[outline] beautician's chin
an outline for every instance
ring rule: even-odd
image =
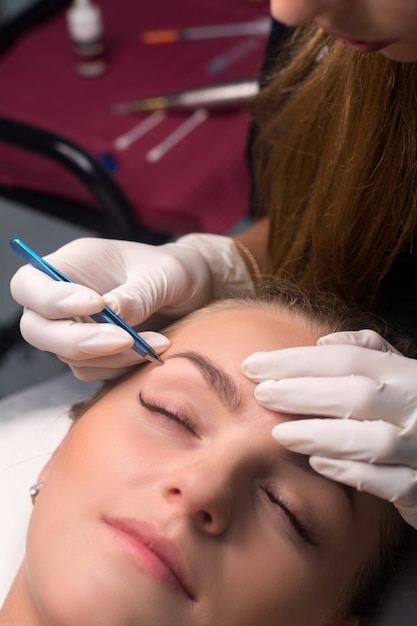
[[[330,33],[329,34],[342,43],[359,53],[365,54],[378,53],[393,61],[408,63],[417,61],[417,42],[408,45],[398,40],[389,40],[374,42],[370,42],[351,39]]]
[[[386,57],[391,60],[400,62],[404,63],[408,63],[417,62],[417,41],[410,44],[406,44],[399,41],[395,41],[381,50],[380,53]]]
[[[390,47],[396,43],[395,41],[384,41],[370,42],[352,39],[341,37],[335,37],[340,41],[357,52],[364,53],[382,52],[384,50]]]
[[[328,30],[324,28],[323,30],[331,37],[359,53],[368,53],[381,52],[395,45],[399,40],[388,40],[370,41],[351,38]]]

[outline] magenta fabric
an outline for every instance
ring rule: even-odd
[[[243,38],[227,38],[149,46],[141,43],[141,33],[145,30],[248,21],[268,14],[270,3],[239,0],[101,0],[108,50],[108,70],[102,77],[90,79],[79,77],[74,70],[72,48],[67,32],[64,10],[39,26],[27,31],[8,52],[0,58],[0,114],[63,135],[77,143],[94,156],[111,153],[119,165],[113,176],[132,204],[139,219],[150,228],[169,233],[200,231],[224,234],[249,212],[249,178],[245,162],[245,154],[249,117],[245,110],[213,114],[156,164],[145,162],[145,153],[160,142],[185,120],[188,113],[170,113],[164,121],[125,151],[116,151],[112,145],[115,139],[132,128],[148,115],[140,113],[122,117],[113,114],[112,107],[117,103],[222,81],[259,76],[266,40],[261,37],[249,54],[215,77],[210,77],[204,69],[210,60],[235,47]],[[45,158],[35,156],[21,149],[2,144],[0,151],[0,182],[10,185],[16,184],[93,203],[88,191],[69,173]]]

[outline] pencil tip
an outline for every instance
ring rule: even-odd
[[[170,43],[178,41],[180,39],[179,35],[179,31],[172,29],[167,29],[165,30],[155,30],[147,31],[142,34],[141,39],[142,43],[149,45]]]
[[[170,105],[169,97],[161,96],[156,96],[137,100],[130,102],[120,103],[113,106],[112,110],[115,115],[124,115],[136,112],[152,112],[158,110],[166,109]]]

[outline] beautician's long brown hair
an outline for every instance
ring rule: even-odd
[[[254,116],[259,132],[254,159],[259,181],[261,201],[271,221],[269,247],[270,271],[279,276],[291,275],[306,288],[319,288],[331,291],[350,304],[371,309],[375,308],[379,288],[398,253],[411,244],[417,221],[417,63],[400,63],[388,60],[380,54],[359,54],[327,36],[315,27],[299,29],[291,44],[292,58],[261,92],[254,105]]]

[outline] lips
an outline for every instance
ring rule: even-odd
[[[346,45],[359,52],[373,52],[381,50],[391,45],[396,42],[393,40],[366,41],[347,37],[343,35],[332,32],[326,29],[324,29],[327,34],[331,36],[340,41]]]
[[[179,548],[175,542],[163,536],[156,526],[145,521],[131,518],[111,518],[105,517],[103,520],[115,538],[133,557],[142,569],[161,582],[176,592],[186,596],[190,600],[195,601],[195,595],[183,560]]]
[[[381,50],[387,47],[393,43],[393,41],[388,41],[368,42],[359,40],[351,39],[340,36],[334,36],[341,42],[359,52],[373,52]]]

